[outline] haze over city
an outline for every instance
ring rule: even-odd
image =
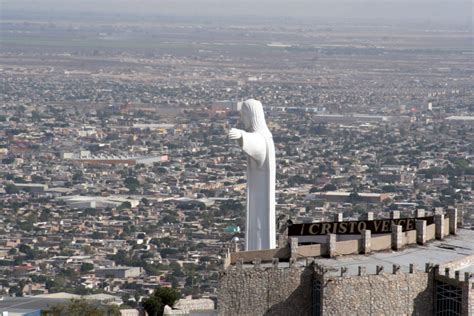
[[[11,14],[41,13],[36,18],[51,18],[60,19],[62,13],[86,13],[98,17],[110,17],[116,14],[121,14],[130,18],[147,17],[151,18],[162,15],[190,17],[208,17],[211,21],[215,20],[225,22],[225,18],[239,17],[268,19],[282,17],[293,19],[306,18],[320,18],[324,20],[338,20],[368,22],[385,22],[412,23],[446,24],[463,25],[472,27],[472,2],[464,0],[421,0],[411,1],[403,0],[399,1],[383,0],[374,1],[358,0],[318,1],[300,0],[296,1],[270,0],[253,1],[247,0],[238,1],[232,0],[202,0],[196,1],[184,0],[172,1],[134,0],[68,1],[48,0],[34,1],[30,0],[8,1],[4,0],[2,5],[3,9],[2,15],[7,17]],[[87,19],[91,17],[83,15],[73,19]]]

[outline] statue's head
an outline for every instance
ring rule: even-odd
[[[245,101],[242,105],[241,111],[241,115],[242,121],[245,127],[245,130],[249,132],[255,132],[270,133],[266,124],[264,114],[263,107],[260,101],[254,99],[250,99]]]

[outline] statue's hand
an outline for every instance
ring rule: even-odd
[[[228,135],[229,139],[231,139],[236,140],[241,138],[242,136],[242,131],[240,129],[232,128],[231,128]]]

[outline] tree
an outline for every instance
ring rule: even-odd
[[[137,306],[137,302],[134,298],[133,299],[129,293],[124,293],[122,296],[122,300],[124,304],[125,305],[133,308]]]
[[[57,292],[61,290],[64,286],[66,282],[65,278],[63,276],[57,275],[54,279],[50,279],[45,282],[45,286],[48,290],[50,292]]]
[[[45,179],[41,176],[34,174],[31,177],[31,181],[35,183],[38,183],[45,182]]]
[[[84,180],[83,172],[80,170],[77,171],[73,174],[72,179],[75,182],[79,182]]]
[[[58,275],[62,276],[69,280],[69,281],[73,281],[77,280],[78,276],[78,274],[75,269],[71,268],[64,268],[66,269],[61,269]]]
[[[112,261],[113,259],[117,265],[125,265],[128,263],[129,257],[129,256],[126,250],[121,249],[117,251],[117,253],[112,257]]]
[[[172,288],[162,287],[155,290],[154,295],[160,297],[164,305],[167,305],[171,307],[178,301],[180,297],[180,294],[176,289]]]
[[[15,161],[15,157],[8,157],[3,159],[2,158],[2,163],[5,164],[13,164]]]
[[[25,257],[23,256],[19,256],[15,257],[14,261],[14,265],[22,265],[24,263]]]
[[[288,182],[288,186],[293,187],[293,186],[297,186],[299,185],[308,183],[308,180],[304,177],[300,175],[293,175],[295,176],[290,176],[287,181]]]
[[[387,193],[392,192],[396,192],[396,187],[393,185],[386,185],[382,187],[382,192]]]
[[[84,245],[81,249],[86,255],[90,255],[95,254],[95,250],[92,246],[88,245]]]
[[[41,121],[41,116],[40,112],[39,112],[35,110],[34,109],[31,113],[31,117],[33,121]]]
[[[35,259],[37,255],[35,250],[34,250],[29,246],[25,244],[20,244],[18,248],[19,251],[25,254],[26,254],[26,258],[29,260],[31,260]]]
[[[17,297],[22,297],[23,295],[23,293],[20,287],[18,286],[14,286],[9,289],[9,294],[12,295],[16,296]]]
[[[172,275],[176,277],[184,277],[185,275],[182,270],[180,265],[175,262],[173,262],[170,264],[170,268],[173,270]]]
[[[164,310],[164,306],[160,298],[155,296],[156,295],[153,295],[148,298],[144,299],[142,303],[143,307],[149,316],[159,316],[163,315]]]
[[[17,188],[12,184],[9,183],[5,185],[5,188],[4,188],[7,194],[15,194],[19,192],[19,189]]]
[[[84,262],[83,264],[82,262],[81,269],[81,273],[92,271],[94,269],[94,265],[91,263]]]
[[[164,258],[169,257],[167,256],[171,255],[175,254],[179,252],[178,249],[174,248],[165,248],[160,251],[160,255]]]
[[[165,305],[172,307],[180,297],[180,293],[174,288],[169,288],[161,287],[157,288],[151,296],[143,300],[143,306],[147,313],[151,316],[159,316],[163,315]]]
[[[92,239],[100,239],[104,237],[103,234],[97,231],[94,231],[91,236]]]
[[[358,204],[354,206],[352,210],[353,212],[358,213],[363,213],[365,211],[365,207],[359,204]]]
[[[86,215],[93,216],[97,216],[99,212],[98,211],[96,208],[87,208],[83,210]]]
[[[128,201],[124,201],[126,202],[122,202],[122,204],[117,208],[120,210],[124,209],[128,209],[131,208],[131,203]]]
[[[124,185],[129,189],[131,193],[136,193],[138,188],[140,185],[139,181],[136,178],[132,177],[127,177],[124,181]]]
[[[319,189],[317,187],[313,186],[309,191],[309,193],[312,193],[319,192]]]
[[[352,192],[351,194],[350,192],[349,198],[348,196],[347,202],[351,203],[355,203],[361,201],[361,199],[360,195],[356,192]]]
[[[48,209],[43,209],[40,214],[39,219],[40,221],[44,222],[49,221],[51,214],[50,215],[50,210]]]
[[[337,187],[333,184],[329,183],[325,185],[321,190],[321,191],[325,192],[329,191],[333,191],[337,190]]]
[[[222,214],[226,215],[235,216],[240,216],[244,212],[245,208],[243,204],[237,200],[229,199],[230,200],[226,200],[222,201],[219,208],[222,213]]]
[[[117,316],[121,315],[119,308],[116,306],[99,306],[96,304],[88,302],[84,299],[73,299],[68,303],[60,304],[53,307],[47,312],[47,315],[56,316],[68,315],[81,316],[105,316],[103,315],[112,316]]]

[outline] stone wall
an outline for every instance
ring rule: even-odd
[[[466,256],[456,260],[445,263],[440,266],[440,271],[444,271],[445,268],[449,268],[453,270],[458,270],[464,267],[474,264],[474,255],[469,255],[471,256]]]
[[[468,287],[467,295],[468,297],[467,301],[467,305],[468,315],[474,315],[474,286],[472,282],[469,284],[465,286]]]
[[[321,306],[323,315],[417,315],[421,316],[433,314],[434,280],[433,274],[417,271],[410,273],[397,272],[393,273],[384,272],[374,275],[347,275],[340,277],[331,276],[325,273],[320,274],[311,266],[304,268],[300,267],[280,268],[282,267],[261,268],[257,265],[256,267],[234,267],[221,272],[218,291],[218,315],[312,315],[312,285],[315,278],[321,281],[323,285]]]
[[[474,315],[474,292],[473,283],[471,282],[463,282],[462,287],[463,291],[462,304],[462,314],[465,315]]]
[[[222,316],[229,315],[301,315],[311,315],[311,306],[313,274],[314,270],[311,268],[302,268],[298,267],[282,268],[274,267],[268,268],[250,267],[252,268],[232,267],[220,273],[220,277],[218,291],[218,314]]]
[[[391,274],[385,273],[378,275],[354,276],[348,276],[336,278],[324,278],[322,310],[322,315],[428,315],[433,315],[433,300],[434,282],[430,273],[418,272],[412,273],[403,273]]]

